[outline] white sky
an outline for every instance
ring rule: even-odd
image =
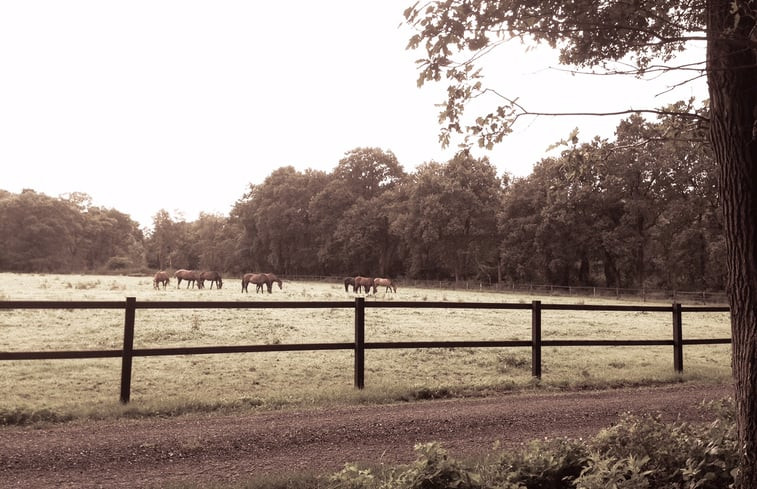
[[[394,152],[407,172],[428,160],[448,161],[455,149],[442,150],[438,143],[437,106],[444,96],[443,85],[417,89],[415,61],[423,53],[404,50],[411,31],[402,24],[402,12],[413,0],[358,0],[263,2],[244,0],[65,0],[0,1],[0,189],[18,192],[27,187],[51,196],[77,191],[91,195],[94,205],[117,208],[148,228],[160,208],[192,221],[202,212],[226,214],[252,183],[260,183],[274,170],[285,165],[331,171],[347,151],[359,147],[377,147]],[[700,100],[707,96],[704,80],[678,89],[671,95],[653,97],[674,82],[667,79],[648,82],[568,75],[548,68],[557,65],[557,54],[546,50],[527,53],[519,46],[514,46],[487,72],[500,92],[519,99],[530,111],[603,111],[650,108],[694,95]],[[565,137],[576,126],[585,141],[596,135],[612,137],[618,118],[589,118],[541,118],[521,121],[512,135],[489,156],[500,172],[526,176],[550,144]]]

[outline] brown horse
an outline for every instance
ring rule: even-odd
[[[268,278],[265,274],[259,273],[248,273],[243,275],[242,282],[242,292],[248,292],[248,286],[251,282],[256,285],[256,293],[263,291],[263,286],[266,285],[271,293],[271,287]]]
[[[272,285],[273,283],[277,283],[279,287],[280,291],[283,287],[282,284],[282,280],[279,279],[275,274],[271,273],[266,273],[265,276],[267,277],[268,283],[267,282],[268,292],[271,293],[272,291]]]
[[[352,286],[354,291],[355,283],[355,278],[353,277],[346,277],[344,280],[344,284],[345,292],[349,292],[349,286]]]
[[[381,286],[385,286],[385,293],[390,290],[396,294],[396,287],[393,283],[391,279],[387,278],[375,278],[373,283],[374,289],[375,294],[377,287]]]
[[[198,288],[204,288],[204,284],[205,280],[209,280],[211,282],[210,287],[212,290],[214,283],[217,287],[217,289],[221,289],[223,284],[222,278],[220,273],[216,271],[204,271],[199,274],[198,283]]]
[[[169,283],[170,278],[168,273],[164,271],[160,271],[155,274],[153,283],[154,285],[154,289],[159,289],[162,283],[164,290]]]
[[[357,276],[354,280],[354,285],[353,292],[360,292],[362,287],[366,293],[370,293],[370,288],[373,288],[373,293],[376,294],[376,289],[372,278]]]
[[[199,275],[198,271],[191,270],[181,269],[176,271],[174,275],[177,280],[177,288],[180,288],[180,285],[183,279],[187,282],[187,290],[191,284],[194,289],[195,281],[198,281]],[[198,284],[198,288],[202,288],[202,284]]]

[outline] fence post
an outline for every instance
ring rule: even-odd
[[[355,343],[354,386],[358,389],[364,389],[365,358],[365,297],[355,297]]]
[[[674,360],[674,368],[677,373],[683,373],[683,349],[682,326],[682,305],[679,303],[673,303],[672,307],[673,323],[673,338]]]
[[[122,354],[122,369],[121,376],[120,403],[128,403],[130,399],[130,388],[132,369],[133,348],[136,301],[136,297],[127,297],[125,308],[124,339]]]
[[[541,380],[541,344],[542,340],[541,321],[541,301],[535,299],[532,303],[532,376]]]

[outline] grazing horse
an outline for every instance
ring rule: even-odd
[[[352,286],[354,291],[355,285],[355,278],[353,277],[346,277],[344,280],[344,284],[345,292],[348,292],[349,286]]]
[[[396,294],[396,287],[393,283],[391,279],[387,278],[375,278],[373,283],[374,287],[374,294],[376,291],[377,287],[381,286],[385,286],[385,293],[390,290]]]
[[[160,271],[155,274],[153,283],[154,285],[154,289],[160,289],[159,285],[162,284],[164,290],[168,284],[170,280],[169,274],[164,271]]]
[[[353,292],[360,292],[361,287],[364,288],[365,293],[369,293],[372,286],[373,290],[373,293],[376,294],[376,288],[372,278],[357,276],[354,280],[354,285]]]
[[[195,281],[198,281],[199,276],[198,272],[191,270],[181,269],[176,271],[174,275],[177,279],[177,288],[180,288],[180,285],[183,279],[187,282],[187,290],[191,284],[194,289]],[[202,288],[202,284],[198,283],[198,288]]]
[[[216,271],[204,271],[199,274],[198,281],[198,288],[204,288],[204,281],[207,280],[211,281],[210,287],[212,290],[214,283],[217,287],[217,289],[221,289],[223,284],[222,278],[220,273]]]
[[[263,285],[266,285],[271,293],[271,286],[266,275],[261,273],[248,273],[243,275],[242,282],[242,292],[248,292],[248,286],[251,282],[256,285],[256,293],[263,291]]]
[[[268,292],[271,293],[272,291],[272,285],[273,283],[277,283],[279,287],[280,291],[283,287],[282,286],[282,280],[279,279],[275,274],[271,273],[266,273]]]

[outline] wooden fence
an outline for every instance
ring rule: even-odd
[[[124,309],[124,324],[123,348],[115,350],[37,351],[25,352],[0,351],[0,360],[84,359],[121,357],[122,361],[120,399],[123,404],[130,401],[132,357],[170,355],[222,354],[234,353],[333,350],[354,350],[354,386],[360,390],[364,387],[365,349],[526,347],[531,349],[533,377],[542,378],[542,347],[598,346],[672,346],[674,371],[683,372],[683,345],[698,345],[729,344],[731,338],[683,339],[683,312],[728,312],[730,308],[723,306],[683,306],[676,302],[669,306],[594,305],[544,304],[538,300],[524,304],[487,302],[475,303],[376,301],[366,302],[364,297],[356,297],[354,301],[305,302],[293,301],[271,302],[229,302],[137,301],[135,297],[127,297],[125,301],[0,301],[0,310],[17,309]],[[318,308],[354,308],[354,341],[342,343],[318,343],[146,348],[133,348],[136,309],[230,309],[288,308],[293,309]],[[433,308],[458,309],[531,310],[531,336],[530,340],[427,341],[368,342],[365,337],[365,309],[400,308],[424,309]],[[542,338],[542,314],[544,310],[575,311],[655,312],[671,314],[672,335],[670,339],[636,340],[557,340]]]

